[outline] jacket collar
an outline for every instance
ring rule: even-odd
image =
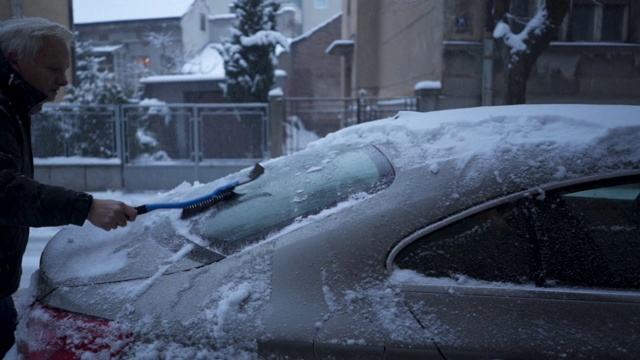
[[[22,78],[18,73],[13,70],[5,56],[0,51],[0,92],[15,106],[18,111],[30,114],[34,114],[40,111],[42,104],[46,101],[47,96],[33,87],[25,81]]]

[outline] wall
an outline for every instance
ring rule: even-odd
[[[389,0],[350,1],[346,11],[354,14],[342,23],[349,28],[343,35],[343,40],[355,36],[354,63],[351,96],[357,96],[360,90],[365,90],[367,96],[392,97],[413,95],[415,84],[425,80],[440,80],[442,69],[442,54],[444,0],[403,1]]]
[[[354,61],[351,85],[351,92],[347,95],[353,97],[358,97],[358,92],[362,90],[366,91],[368,96],[377,96],[379,89],[379,75],[381,71],[378,60],[379,33],[380,24],[379,19],[382,0],[368,0],[365,5],[362,1],[354,1],[351,10],[354,14],[355,26],[355,43],[353,57]]]
[[[382,97],[397,96],[412,96],[415,84],[424,80],[440,80],[442,69],[442,51],[444,0],[424,0],[416,2],[399,2],[392,0],[383,0],[380,22],[380,41],[378,50],[380,78],[380,90],[378,96]]]
[[[232,1],[210,0],[206,0],[206,2],[209,8],[210,12],[210,14],[217,15],[224,14],[228,14],[230,9],[229,5],[233,2]]]
[[[605,104],[640,104],[640,46],[638,42],[640,5],[632,2],[630,21],[630,43],[604,43],[590,42],[580,43],[554,42],[538,58],[527,83],[527,103],[582,103]],[[438,109],[478,106],[482,106],[483,64],[483,50],[485,35],[485,26],[486,6],[483,2],[470,0],[459,0],[446,3],[444,17],[444,47],[442,55],[442,87],[437,106]],[[505,66],[497,51],[493,57],[493,91],[492,104],[499,105],[503,103],[505,84]],[[466,20],[466,28],[457,27],[460,17]]]
[[[12,0],[0,0],[0,20],[8,19],[13,16],[12,15],[12,10],[11,6]]]
[[[443,37],[445,41],[469,41],[473,42],[482,41],[485,33],[485,16],[486,6],[484,1],[472,0],[458,0],[454,1],[446,1],[444,5],[444,18],[442,22],[444,29]]]
[[[192,164],[188,165],[148,166],[128,166],[123,178],[124,188],[128,191],[155,190],[167,190],[172,189],[184,182],[194,182],[207,183],[230,174],[252,166],[254,162],[246,161],[233,164],[203,165],[196,167]]]
[[[443,64],[442,87],[441,94],[436,109],[444,109],[479,106],[481,105],[483,46],[482,42],[446,42],[443,49],[442,60]]]
[[[216,97],[223,97],[223,92],[219,85],[221,81],[212,80],[173,82],[144,82],[143,79],[144,89],[143,93],[145,98],[153,98],[161,100],[168,103],[183,103],[188,102],[186,93],[193,93],[198,92]],[[200,102],[221,102],[219,101],[212,101],[197,101]],[[192,97],[189,101],[196,102]]]
[[[231,33],[230,28],[232,27],[236,17],[232,14],[227,14],[225,15],[217,15],[209,17],[209,37],[211,42],[217,43],[221,42],[221,39],[231,37]]]
[[[7,19],[16,16],[33,16],[42,17],[62,24],[70,28],[71,28],[71,23],[70,0],[0,0],[0,20]]]
[[[183,55],[186,59],[192,56],[201,50],[209,41],[208,20],[209,10],[203,0],[195,0],[194,2],[187,12],[180,21],[182,32]]]
[[[123,188],[123,176],[121,164],[104,164],[96,165],[74,164],[40,164],[36,161],[34,168],[34,178],[39,182],[52,185],[61,186],[79,191],[93,191],[116,190]]]
[[[602,45],[574,43],[553,43],[538,58],[527,83],[527,103],[576,103],[599,104],[627,104],[640,105],[640,44],[612,44]],[[473,43],[450,43],[444,48],[444,71],[442,91],[438,103],[438,109],[481,106],[482,70],[482,43]],[[503,104],[504,90],[504,65],[497,55],[494,59],[494,88],[493,105]]]
[[[23,0],[24,8],[24,16],[39,16],[60,23],[71,29],[71,23],[70,0]]]
[[[313,32],[308,33],[293,40],[290,45],[289,57],[296,61],[282,61],[283,66],[289,63],[287,82],[285,87],[287,96],[296,97],[341,97],[340,84],[340,57],[327,54],[326,50],[332,42],[340,37],[341,25],[341,16],[337,15],[321,27],[316,28]]]
[[[561,43],[563,44],[553,44],[537,60],[527,85],[527,103],[583,103],[606,104],[629,104],[640,105],[640,44],[612,44],[593,46],[582,44]]]
[[[174,188],[184,182],[197,182],[206,183],[251,166],[255,163],[249,161],[238,161],[234,163],[212,164],[196,166],[194,164],[182,165],[142,166],[127,165],[127,170],[123,172],[122,164],[96,165],[70,164],[53,165],[49,164],[36,164],[34,178],[39,182],[46,184],[66,187],[73,190],[90,192],[95,191],[122,190],[130,191],[153,190],[168,190]]]

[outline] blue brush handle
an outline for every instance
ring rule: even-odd
[[[190,200],[181,202],[169,203],[164,203],[146,204],[134,208],[138,211],[138,214],[144,214],[144,213],[158,209],[181,209],[198,203],[219,195],[224,192],[232,190],[241,183],[238,181],[234,181],[234,182],[227,184],[216,189],[212,193]]]

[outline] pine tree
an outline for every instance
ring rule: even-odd
[[[116,155],[114,147],[115,131],[115,125],[111,116],[100,106],[115,104],[125,104],[131,102],[126,92],[120,84],[116,82],[115,75],[104,68],[104,57],[98,57],[91,54],[91,42],[84,43],[78,42],[76,46],[76,74],[78,81],[77,86],[69,86],[64,101],[79,106],[73,106],[66,110],[67,114],[64,117],[63,136],[66,140],[66,155],[97,157],[112,157]]]
[[[288,45],[287,39],[276,30],[276,20],[275,16],[280,6],[275,0],[237,0],[232,4],[236,19],[231,38],[224,39],[221,45],[217,48],[224,60],[227,80],[224,87],[226,99],[230,102],[238,103],[257,102],[267,102],[269,92],[274,83],[274,70],[277,65],[277,60],[275,51],[278,44],[287,49]]]
[[[107,104],[124,104],[129,102],[129,98],[124,89],[115,79],[115,74],[104,69],[104,57],[98,57],[91,54],[92,43],[88,42],[84,43],[78,42],[76,45],[76,76],[78,80],[78,85],[68,87],[65,101],[75,104],[84,105]]]

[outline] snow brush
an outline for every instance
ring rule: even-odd
[[[158,209],[182,209],[181,219],[186,219],[202,212],[223,201],[233,198],[238,195],[233,190],[238,186],[248,183],[254,180],[264,173],[264,168],[257,162],[246,178],[247,179],[235,181],[217,188],[212,192],[206,195],[187,201],[171,203],[158,203],[142,205],[135,207],[139,215]]]

